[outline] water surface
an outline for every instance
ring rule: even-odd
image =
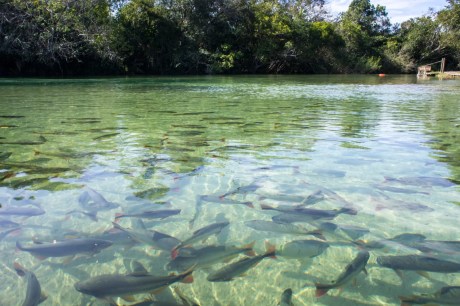
[[[229,282],[208,282],[207,275],[229,263],[219,263],[206,269],[196,269],[193,284],[174,284],[184,295],[202,305],[277,305],[285,288],[292,288],[294,305],[400,305],[398,296],[434,292],[442,287],[460,285],[460,273],[430,273],[430,279],[409,271],[400,278],[393,270],[377,265],[377,256],[420,254],[460,263],[460,250],[437,250],[424,253],[417,248],[397,243],[378,249],[369,249],[368,275],[361,273],[341,291],[334,289],[320,299],[315,297],[315,283],[329,283],[337,278],[360,250],[354,240],[377,241],[408,233],[424,235],[428,240],[459,241],[460,199],[458,185],[460,181],[460,81],[418,80],[413,76],[240,76],[235,77],[171,77],[55,80],[47,79],[0,79],[0,204],[4,207],[41,207],[46,213],[40,216],[0,216],[2,233],[8,230],[6,221],[15,221],[22,230],[7,235],[1,240],[0,300],[7,305],[20,305],[26,293],[26,282],[13,271],[13,263],[17,262],[35,273],[48,297],[42,305],[107,305],[104,301],[77,292],[73,286],[77,282],[99,274],[126,273],[126,259],[137,259],[154,275],[168,275],[169,253],[152,249],[149,245],[138,243],[129,247],[117,243],[94,256],[38,260],[27,252],[15,252],[16,241],[29,245],[35,240],[47,242],[78,237],[93,237],[111,228],[116,213],[134,213],[159,209],[181,209],[180,214],[160,220],[144,220],[147,229],[156,230],[184,240],[195,230],[216,222],[228,220],[230,224],[225,230],[193,245],[198,248],[207,245],[244,245],[255,241],[255,253],[264,254],[266,240],[280,250],[292,240],[320,238],[295,234],[256,230],[245,225],[248,220],[270,220],[281,211],[261,209],[267,206],[284,208],[302,204],[309,208],[328,210],[352,208],[357,214],[339,214],[333,219],[292,223],[310,230],[321,228],[329,247],[315,258],[266,258],[244,275]],[[85,211],[78,199],[89,187],[120,207],[97,212],[97,221],[78,211]],[[138,229],[137,218],[123,218],[118,222],[124,227]],[[169,288],[156,297],[161,300],[179,301]],[[323,222],[331,222],[345,230],[326,230]],[[148,295],[135,295],[138,302]],[[119,299],[121,305],[133,304]]]

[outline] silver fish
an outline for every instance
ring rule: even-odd
[[[202,195],[197,198],[200,200],[219,204],[232,205],[243,205],[247,206],[251,208],[255,208],[254,207],[253,203],[248,201],[243,202],[226,198],[224,197],[212,195]]]
[[[412,212],[427,212],[434,211],[434,209],[426,205],[414,202],[408,202],[395,199],[391,198],[380,191],[379,193],[384,199],[372,199],[377,203],[375,209],[378,211],[386,209],[394,210],[399,211],[402,209]]]
[[[385,177],[385,182],[396,182],[400,184],[407,185],[427,187],[435,186],[442,187],[448,187],[455,186],[456,184],[447,179],[439,177],[428,177],[422,176],[420,177],[403,177],[399,178]]]
[[[441,253],[448,254],[453,254],[460,253],[460,241],[454,241],[428,240],[424,240],[414,244],[415,248],[423,252]]]
[[[226,197],[230,195],[237,194],[244,194],[249,192],[253,192],[257,190],[260,186],[254,183],[249,185],[238,187],[237,188],[222,195],[221,196],[222,198]]]
[[[441,289],[432,294],[414,295],[407,297],[399,297],[401,301],[401,306],[416,304],[420,304],[437,303],[448,305],[460,305],[460,286],[448,286],[440,288]]]
[[[173,237],[163,233],[156,231],[149,231],[144,228],[141,228],[137,230],[134,230],[122,227],[122,226],[114,222],[113,221],[114,228],[118,229],[128,234],[131,238],[137,242],[144,243],[158,249],[171,252],[174,248],[176,246],[181,243],[181,241]]]
[[[138,218],[153,219],[163,219],[168,217],[171,216],[179,214],[181,211],[181,209],[173,209],[169,210],[157,210],[145,211],[138,213],[117,213],[115,217],[115,221],[121,218],[132,217]]]
[[[27,217],[33,216],[37,216],[45,214],[45,212],[43,209],[35,207],[20,207],[11,206],[7,207],[1,207],[0,210],[0,215],[17,216],[29,216]]]
[[[229,221],[222,221],[224,222],[219,222],[208,225],[193,232],[192,236],[189,238],[183,241],[174,248],[171,253],[171,257],[174,259],[178,254],[178,249],[179,249],[187,245],[190,245],[196,242],[201,240],[205,240],[210,236],[214,234],[219,234],[223,229],[229,225]]]
[[[169,270],[183,271],[192,265],[196,265],[197,268],[201,268],[208,267],[221,262],[225,261],[243,253],[249,256],[253,256],[255,255],[253,250],[254,242],[239,247],[233,246],[207,246],[196,249],[185,248],[181,249],[178,255],[165,266]]]
[[[316,240],[294,240],[282,245],[276,253],[277,255],[290,258],[302,259],[307,258],[313,258],[323,253],[329,246],[329,244],[325,242]]]
[[[318,209],[298,208],[294,210],[285,212],[279,215],[273,216],[272,220],[279,223],[307,222],[311,222],[316,220],[323,219],[329,220],[334,218],[343,213],[353,215],[357,214],[354,209],[346,208],[345,207],[337,210],[322,210]]]
[[[396,193],[411,194],[422,194],[429,195],[429,192],[413,190],[411,189],[402,188],[384,185],[382,184],[375,184],[374,187],[380,190],[385,191]]]
[[[356,240],[353,243],[357,244],[359,247],[369,249],[393,248],[398,248],[402,246],[407,246],[405,247],[413,248],[421,242],[425,241],[426,237],[424,235],[420,234],[407,233],[403,233],[395,236],[391,238],[373,241]]]
[[[324,240],[321,230],[308,230],[302,227],[291,224],[272,222],[274,221],[256,220],[250,220],[244,222],[245,225],[251,228],[261,231],[266,231],[273,232],[290,234],[305,235],[312,235]]]
[[[337,224],[330,222],[324,222],[319,224],[319,229],[325,232],[328,232],[335,235],[347,240],[351,239],[354,240],[368,233],[369,233],[369,229],[357,226],[338,224]]]
[[[246,257],[236,262],[231,263],[208,275],[207,280],[211,282],[223,282],[230,281],[234,278],[244,273],[248,270],[256,265],[265,258],[269,257],[276,258],[276,250],[274,246],[267,244],[267,250],[264,254],[251,257]]]
[[[31,253],[33,255],[39,258],[56,257],[61,257],[74,255],[78,253],[87,253],[94,254],[100,252],[101,250],[111,246],[113,242],[106,240],[95,239],[87,238],[75,238],[77,239],[72,239],[57,241],[50,243],[40,243],[29,246],[24,246],[18,241],[16,242],[16,246],[19,250]]]
[[[99,193],[90,187],[86,186],[84,192],[80,195],[79,199],[79,203],[81,207],[87,211],[92,212],[96,212],[104,210],[109,210],[114,209],[119,207],[119,204],[113,203],[108,201]]]
[[[316,297],[320,297],[326,294],[328,290],[340,287],[344,285],[358,275],[362,271],[366,273],[365,267],[369,259],[370,255],[368,251],[363,250],[359,252],[355,258],[345,268],[345,269],[332,284],[323,284],[317,283],[315,284],[316,288]]]
[[[460,263],[458,263],[437,259],[432,257],[417,255],[401,255],[399,256],[379,256],[377,259],[377,263],[381,266],[393,269],[394,270],[403,270],[422,271],[444,273],[453,273],[460,272]]]
[[[272,206],[265,204],[261,204],[260,207],[263,210],[274,210],[279,211],[285,213],[295,213],[295,211],[301,207],[303,206],[301,205],[284,205]]]
[[[113,297],[122,296],[120,297],[127,296],[134,294],[150,292],[157,289],[165,287],[177,282],[189,283],[193,282],[192,274],[194,267],[192,267],[179,275],[159,276],[155,276],[147,273],[145,269],[142,267],[131,273],[126,275],[120,274],[109,274],[97,276],[83,281],[77,282],[74,286],[76,290],[82,293],[93,296],[97,298],[104,299],[114,304]]]
[[[307,198],[306,196],[297,195],[281,194],[271,194],[265,193],[258,198],[261,200],[268,199],[277,201],[282,202],[287,202],[303,204],[306,202]]]
[[[42,292],[40,284],[37,278],[33,272],[27,270],[19,264],[15,262],[14,264],[14,268],[17,274],[22,277],[25,277],[27,281],[27,286],[26,295],[24,300],[21,306],[34,306],[38,305],[47,299],[47,296]]]

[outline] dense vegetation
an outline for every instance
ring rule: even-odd
[[[325,9],[325,0],[64,0],[0,0],[0,75],[67,75],[90,74],[190,74],[213,73],[339,73],[412,72],[417,64],[440,60],[444,56],[452,69],[460,63],[460,0],[448,0],[445,9],[395,25],[390,23],[385,7],[372,5],[369,0],[353,0],[347,10],[333,20]]]

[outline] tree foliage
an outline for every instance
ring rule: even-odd
[[[325,0],[0,0],[0,75],[57,75],[116,73],[139,74],[256,73],[339,73],[412,72],[417,65],[447,57],[449,65],[458,65],[460,58],[460,0],[448,0],[445,9],[392,26],[384,6],[370,4],[370,0],[353,0],[348,9],[333,20],[325,8]]]
[[[48,71],[57,71],[61,74],[66,66],[71,66],[75,69],[75,65],[84,61],[89,62],[96,59],[101,62],[107,60],[115,62],[116,54],[105,48],[109,35],[110,27],[109,4],[104,0],[37,0],[33,1],[17,0],[0,0],[0,44],[1,68],[6,70],[13,69],[19,72],[33,72],[32,68]]]

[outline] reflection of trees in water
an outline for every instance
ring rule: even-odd
[[[430,146],[435,152],[433,155],[436,159],[449,165],[450,171],[452,172],[451,179],[460,185],[460,107],[457,100],[457,97],[453,95],[446,95],[445,97],[441,97],[430,111],[430,118],[426,122],[427,132],[432,138],[430,141]]]
[[[181,85],[177,88],[166,82],[165,89],[157,85],[147,90],[144,78],[139,81],[142,91],[135,91],[136,83],[129,79],[125,84],[118,80],[112,83],[96,82],[90,86],[76,82],[69,84],[65,82],[48,87],[46,93],[41,90],[44,84],[25,86],[21,89],[22,95],[16,99],[29,102],[30,108],[24,108],[13,98],[8,101],[12,112],[23,114],[28,120],[18,121],[14,133],[5,133],[6,140],[45,136],[47,141],[34,146],[16,145],[12,144],[1,149],[5,151],[5,160],[0,161],[0,167],[23,175],[17,177],[4,175],[1,185],[13,188],[33,187],[46,189],[50,179],[67,179],[60,182],[61,187],[85,174],[86,169],[94,164],[127,174],[127,178],[137,181],[144,180],[152,182],[162,175],[185,174],[205,165],[208,158],[227,158],[234,153],[256,154],[260,152],[268,152],[281,144],[286,147],[305,150],[312,146],[312,141],[297,142],[290,139],[302,130],[314,131],[319,126],[316,122],[321,113],[320,105],[307,112],[289,98],[281,100],[277,97],[266,99],[251,98],[249,102],[240,100],[246,93],[234,87],[222,92],[196,92],[192,77],[188,86]],[[240,96],[229,103],[229,96],[236,94]],[[219,87],[219,84],[211,83],[207,87]],[[8,152],[13,153],[6,158]]]
[[[340,112],[338,125],[340,126],[342,136],[352,138],[367,138],[371,136],[372,130],[374,128],[378,125],[380,109],[380,103],[372,99],[359,98],[345,101],[338,106]]]

